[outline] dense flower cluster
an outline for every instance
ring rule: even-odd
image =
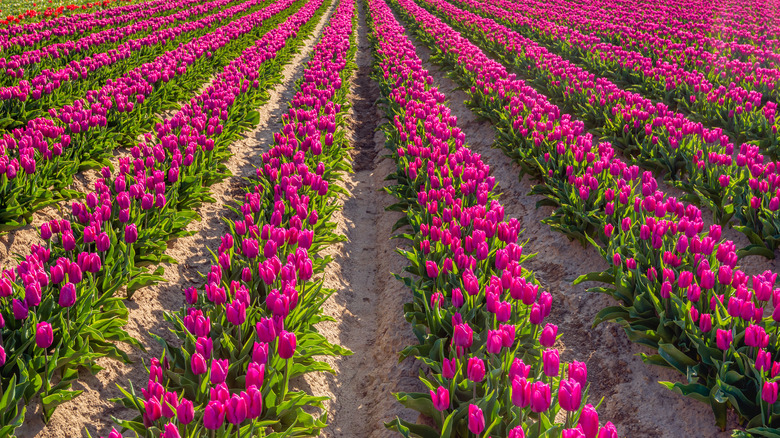
[[[430,372],[420,377],[431,390],[429,394],[398,394],[399,401],[432,416],[443,436],[525,437],[526,431],[553,436],[617,437],[616,429],[610,422],[600,428],[597,412],[585,399],[587,391],[587,367],[578,361],[563,365],[556,347],[557,327],[544,321],[551,311],[552,295],[541,290],[523,264],[523,247],[517,244],[521,224],[515,219],[504,221],[504,207],[496,200],[495,181],[480,156],[465,147],[465,134],[456,127],[456,118],[444,104],[445,96],[431,85],[432,79],[387,5],[380,0],[369,2],[378,58],[376,74],[388,103],[388,123],[384,128],[398,165],[398,185],[390,190],[399,197],[414,233],[408,237],[413,248],[404,252],[411,264],[408,270],[420,278],[408,284],[414,292],[414,302],[406,309],[409,322],[426,326],[428,333],[416,330],[420,344],[406,349],[404,355],[416,355],[430,367]],[[398,419],[390,426],[400,431],[420,433],[427,426],[413,425]],[[555,423],[558,411],[566,412],[565,424]],[[433,409],[420,408],[420,399],[429,399]]]
[[[463,79],[474,85],[469,90],[475,104],[496,121],[503,146],[546,183],[534,189],[559,207],[550,220],[560,230],[597,246],[614,268],[581,278],[613,283],[615,288],[601,289],[621,301],[622,306],[606,308],[596,319],[621,321],[629,333],[644,344],[658,348],[660,354],[646,357],[650,363],[665,363],[690,377],[687,384],[667,384],[687,395],[722,393],[724,398],[713,399],[720,425],[725,425],[726,406],[733,406],[740,415],[756,423],[772,424],[765,412],[772,409],[775,374],[770,370],[778,353],[769,335],[778,324],[780,289],[773,289],[778,275],[768,272],[750,277],[739,269],[735,243],[722,239],[720,226],[705,227],[700,210],[661,191],[653,175],[619,159],[610,143],[595,144],[581,122],[573,120],[535,91],[442,22],[411,0],[398,0],[399,8],[413,21],[423,39],[435,45]],[[466,16],[469,12],[452,10],[456,16]],[[445,3],[431,0],[431,4],[448,7]],[[765,399],[759,397],[763,390],[769,394]]]
[[[320,307],[329,294],[313,276],[325,266],[312,258],[317,250],[336,238],[327,222],[334,209],[327,204],[339,193],[331,186],[345,169],[342,109],[347,90],[341,87],[353,69],[348,57],[354,55],[355,2],[340,2],[303,74],[304,78],[270,150],[262,155],[264,164],[257,172],[258,182],[239,209],[243,219],[230,222],[231,231],[224,235],[202,291],[192,288],[185,290],[187,306],[170,317],[184,346],[166,346],[166,355],[150,364],[148,384],[140,396],[128,392],[124,404],[139,406],[141,422],[119,421],[142,436],[200,436],[212,430],[218,436],[226,436],[236,429],[250,431],[271,426],[275,430],[296,430],[299,435],[313,435],[325,424],[301,409],[308,405],[317,406],[319,399],[289,388],[289,379],[302,373],[330,369],[313,356],[346,353],[317,334],[312,325],[322,319]],[[201,110],[206,118],[239,97],[240,86],[256,79],[259,64],[279,51],[288,38],[300,32],[302,24],[312,28],[312,17],[322,12],[328,4],[312,1],[234,62],[197,103],[185,109],[158,130],[158,137],[163,144],[172,138],[164,134],[174,129],[184,134],[187,126],[197,126]]]
[[[153,272],[145,266],[171,259],[164,254],[167,240],[186,235],[187,224],[198,217],[191,209],[210,198],[207,187],[224,176],[225,170],[220,164],[227,156],[225,146],[247,128],[246,115],[266,99],[266,91],[277,79],[282,67],[302,41],[306,32],[297,32],[317,8],[311,6],[298,12],[297,18],[276,29],[286,16],[270,17],[254,24],[267,31],[259,43],[246,48],[241,57],[227,65],[203,94],[193,99],[173,118],[156,126],[156,141],[150,145],[145,142],[132,149],[132,157],[120,157],[116,174],[105,168],[84,201],[72,203],[69,218],[45,222],[40,230],[44,245],[33,245],[31,253],[14,269],[3,271],[0,281],[2,336],[1,360],[3,392],[18,394],[3,401],[0,424],[15,427],[23,422],[24,410],[18,411],[18,404],[40,393],[56,401],[44,404],[47,418],[56,406],[80,393],[67,390],[78,375],[78,366],[94,368],[95,358],[107,355],[128,359],[114,344],[119,341],[139,345],[121,328],[127,322],[127,309],[118,295],[123,290],[128,297],[139,288],[162,280],[160,267]],[[49,386],[55,372],[61,374],[58,384]],[[305,6],[303,0],[292,4],[295,9]],[[151,142],[155,137],[148,133],[146,140]]]

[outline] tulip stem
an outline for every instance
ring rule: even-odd
[[[44,351],[45,363],[45,371],[44,380],[45,380],[47,395],[50,390],[49,373],[49,369],[48,371],[49,366],[48,353],[45,349]]]

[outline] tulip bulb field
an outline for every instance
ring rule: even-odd
[[[108,0],[93,2],[11,0],[0,5],[0,285],[0,437],[177,438],[208,437],[383,437],[455,438],[780,437],[780,134],[780,0],[732,0]]]

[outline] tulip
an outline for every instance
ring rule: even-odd
[[[174,424],[170,423],[168,423],[164,428],[164,432],[162,436],[164,438],[181,438],[178,429]]]
[[[66,283],[61,289],[58,301],[58,304],[62,307],[70,307],[74,305],[76,300],[76,286],[72,283]]]
[[[256,329],[258,337],[260,342],[271,343],[275,340],[276,336],[275,328],[271,319],[267,318],[262,318],[256,325]]]
[[[543,329],[539,339],[540,344],[545,347],[552,347],[555,343],[557,335],[557,331],[558,327],[555,325],[548,323]]]
[[[194,353],[191,358],[191,367],[192,371],[195,375],[199,375],[207,373],[207,366],[205,358],[199,353]]]
[[[562,409],[571,412],[577,411],[579,409],[582,396],[582,392],[580,384],[575,379],[568,379],[566,380],[561,380],[558,393],[559,399],[559,403]]]
[[[52,327],[49,323],[44,321],[37,324],[36,329],[35,340],[36,344],[39,348],[46,349],[52,345],[53,341],[53,331]]]
[[[209,402],[204,410],[203,419],[204,427],[210,430],[214,430],[218,429],[224,424],[225,412],[223,404],[220,401],[214,400]]]
[[[144,414],[147,419],[153,422],[161,418],[162,414],[162,410],[160,402],[156,398],[152,398],[144,402]]]
[[[594,407],[590,404],[586,404],[583,408],[579,418],[578,426],[581,428],[586,438],[594,438],[597,436],[599,428],[599,417]]]
[[[138,233],[137,229],[136,224],[130,224],[125,227],[125,232],[124,237],[125,241],[127,244],[131,244],[136,242],[138,237]]]
[[[183,398],[179,404],[176,409],[177,419],[180,423],[186,425],[190,423],[194,418],[194,407],[192,402],[184,398]]]
[[[468,324],[464,323],[455,325],[453,329],[453,335],[452,342],[454,346],[469,348],[471,347],[473,340],[473,331]]]
[[[439,386],[435,392],[432,390],[429,391],[435,408],[439,411],[444,411],[449,409],[450,403],[450,399],[449,392],[445,387]]]
[[[562,431],[562,438],[585,438],[584,432],[583,432],[581,428],[577,427],[579,428],[574,428],[566,429]]]
[[[283,359],[289,359],[294,355],[296,347],[296,337],[294,333],[285,331],[282,331],[279,336],[278,351],[279,356]]]
[[[488,330],[488,337],[486,347],[488,353],[495,354],[500,354],[501,350],[503,346],[503,331],[499,330]]]
[[[435,261],[426,261],[425,263],[427,276],[431,278],[435,278],[438,277],[439,273],[439,269]]]
[[[468,359],[467,368],[467,376],[469,381],[476,382],[481,382],[484,378],[486,373],[484,361],[476,357],[472,357]]]
[[[244,304],[238,301],[234,300],[227,306],[226,313],[227,320],[233,325],[240,326],[246,319],[246,308]]]
[[[442,375],[444,378],[451,379],[455,376],[457,369],[457,358],[447,359],[445,357],[442,361]]]
[[[617,430],[612,422],[608,422],[599,430],[598,438],[618,438]]]
[[[521,426],[516,426],[516,427],[510,430],[508,434],[507,438],[525,438],[525,433]]]
[[[470,403],[468,413],[468,427],[470,431],[476,435],[479,435],[485,428],[485,421],[483,413],[481,409],[477,406]]]
[[[226,404],[225,407],[226,416],[229,423],[237,426],[247,418],[247,408],[246,401],[238,395],[234,394]]]
[[[538,380],[531,385],[531,403],[530,403],[532,411],[536,413],[540,413],[549,409],[551,402],[551,393],[550,386]]]
[[[778,396],[778,382],[764,382],[761,396],[763,401],[767,402],[770,406],[774,404],[777,400]]]
[[[510,366],[509,377],[511,381],[517,377],[527,378],[529,374],[531,369],[531,365],[525,365],[523,361],[519,358],[515,358]]]
[[[248,388],[242,395],[246,401],[247,407],[247,418],[252,419],[260,417],[262,413],[263,405],[263,400],[261,391],[256,387],[253,386]]]
[[[531,389],[532,385],[523,377],[519,377],[512,379],[511,384],[512,391],[511,394],[511,398],[513,405],[522,408],[527,407],[531,401]]]
[[[718,348],[725,351],[729,349],[733,338],[731,330],[724,330],[718,329],[716,333],[716,342]]]
[[[229,369],[229,361],[226,359],[215,359],[212,361],[211,368],[210,380],[213,385],[225,382],[226,377]]]
[[[548,349],[543,352],[542,356],[543,362],[543,371],[546,376],[551,377],[558,376],[560,368],[560,364],[559,351],[556,349]]]

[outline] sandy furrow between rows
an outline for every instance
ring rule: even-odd
[[[638,354],[652,352],[631,342],[618,324],[606,323],[591,329],[596,312],[615,303],[611,298],[587,292],[587,288],[596,284],[571,284],[580,274],[604,270],[607,266],[594,247],[584,247],[553,230],[541,221],[552,213],[552,207],[536,208],[536,203],[544,197],[528,194],[534,183],[527,177],[519,180],[520,168],[498,149],[492,147],[495,140],[492,124],[477,117],[464,102],[468,100],[467,94],[435,64],[429,60],[431,51],[407,32],[426,68],[434,78],[434,83],[448,98],[447,104],[458,118],[458,125],[466,135],[466,142],[491,168],[491,173],[497,180],[500,200],[505,207],[507,218],[515,217],[523,223],[524,231],[520,237],[525,253],[538,253],[526,265],[553,296],[553,309],[548,321],[557,325],[562,336],[557,345],[565,361],[578,360],[586,363],[589,371],[590,393],[589,402],[595,405],[603,396],[604,400],[599,412],[602,422],[611,421],[617,426],[620,436],[653,437],[703,436],[726,437],[729,433],[720,433],[708,406],[671,392],[658,384],[658,380],[679,381],[678,372],[644,364]]]
[[[109,398],[121,396],[116,384],[128,386],[130,380],[136,388],[144,384],[148,376],[142,364],[161,354],[162,349],[148,334],[153,333],[173,341],[163,316],[164,312],[178,310],[184,303],[183,289],[202,284],[200,273],[206,274],[213,260],[208,248],[216,252],[221,236],[228,230],[222,218],[233,217],[233,212],[227,207],[243,197],[244,177],[255,175],[255,167],[261,163],[260,156],[273,140],[273,133],[281,128],[281,115],[287,111],[287,103],[296,93],[295,81],[302,73],[312,48],[318,40],[334,9],[332,4],[320,20],[311,37],[307,39],[289,64],[284,67],[282,82],[271,89],[269,102],[259,108],[260,120],[258,126],[245,134],[244,138],[230,145],[231,157],[226,163],[233,176],[211,187],[210,192],[217,202],[204,205],[197,210],[202,220],[189,225],[188,230],[195,231],[194,235],[179,239],[171,243],[166,254],[178,260],[179,264],[164,264],[166,283],[138,290],[128,304],[129,320],[126,330],[149,350],[145,353],[134,350],[128,352],[134,363],[128,365],[109,358],[102,358],[97,362],[106,369],[94,377],[82,369],[73,389],[85,391],[71,402],[59,407],[48,425],[44,425],[39,412],[28,412],[26,424],[17,431],[20,438],[34,437],[51,438],[86,436],[85,429],[94,437],[107,434],[113,424],[110,416],[128,418],[136,414],[110,401]]]
[[[382,425],[398,416],[414,422],[419,414],[400,405],[391,394],[400,391],[419,391],[423,389],[416,378],[419,366],[410,359],[398,364],[398,353],[415,340],[404,317],[403,306],[411,294],[391,273],[401,273],[407,261],[395,251],[398,240],[390,240],[393,224],[401,217],[401,213],[383,211],[396,200],[381,189],[389,183],[383,180],[396,168],[392,160],[384,158],[384,134],[374,131],[382,117],[375,103],[379,95],[378,87],[369,77],[372,70],[372,49],[366,37],[365,7],[359,0],[357,71],[350,82],[351,119],[350,132],[354,173],[345,177],[344,185],[351,195],[342,199],[343,209],[334,215],[338,232],[344,234],[348,240],[330,248],[327,254],[334,258],[325,272],[325,287],[337,290],[324,307],[325,313],[335,318],[335,322],[322,323],[317,327],[332,342],[338,343],[354,353],[350,356],[324,358],[338,373],[309,375],[307,381],[317,395],[327,395],[328,426],[321,435],[325,437],[397,437]]]

